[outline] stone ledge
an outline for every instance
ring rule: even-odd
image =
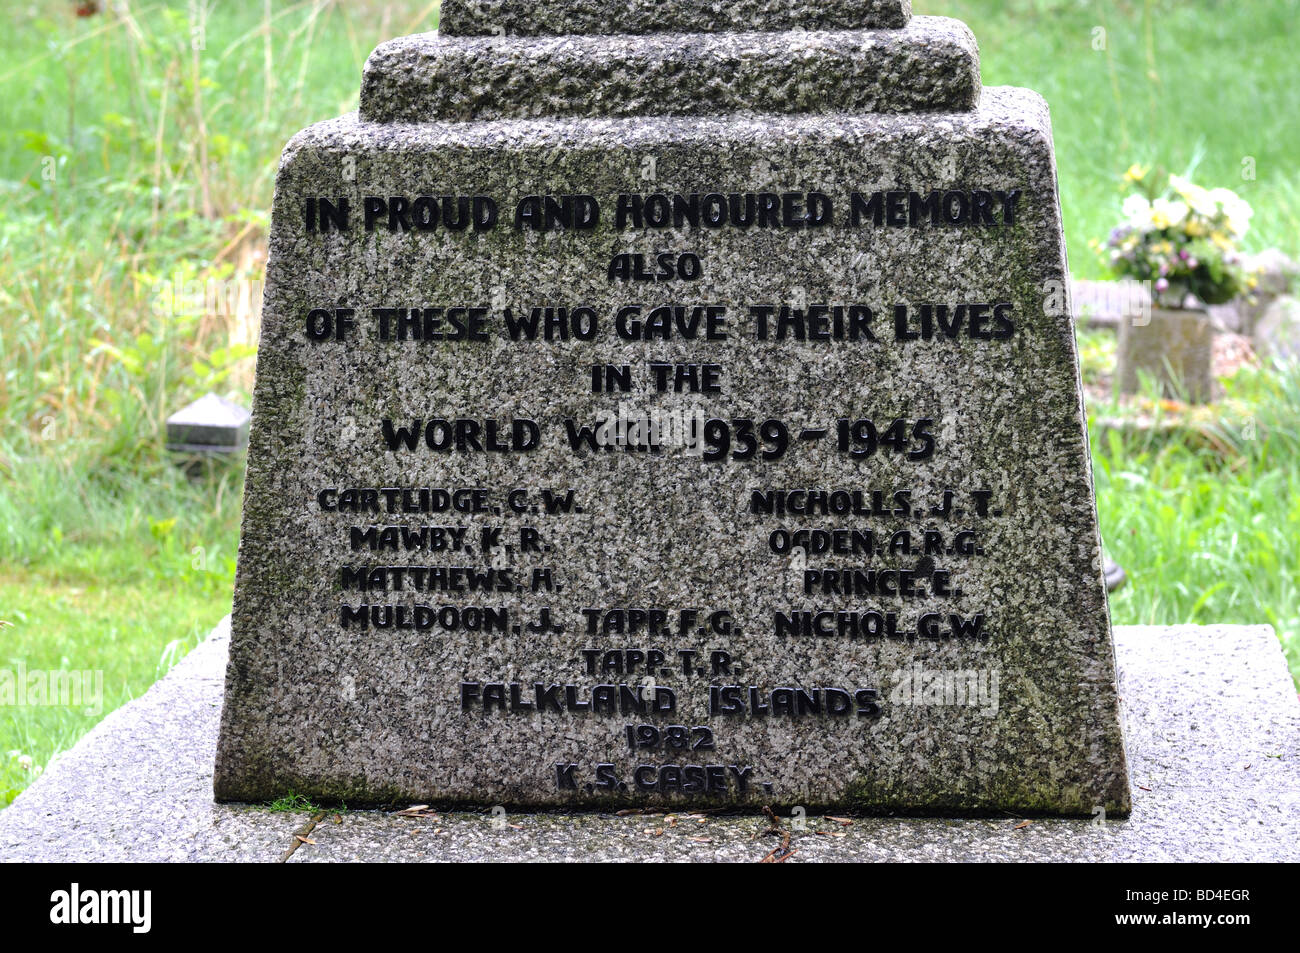
[[[773,113],[963,112],[975,108],[980,96],[979,52],[972,32],[958,20],[917,16],[902,30],[700,34],[595,37],[499,38],[457,37],[428,33],[394,39],[377,47],[365,64],[360,99],[360,117],[369,122],[472,121],[545,117],[703,115],[742,111]]]
[[[626,0],[616,5],[613,17],[609,0],[443,0],[438,29],[448,36],[597,34],[641,34],[661,32],[728,32],[800,29],[811,30],[894,28],[905,26],[911,16],[911,0],[733,0],[723,3],[712,0]]]
[[[145,695],[110,714],[58,760],[8,808],[0,812],[0,861],[274,861],[283,857],[295,829],[308,820],[310,815],[274,813],[261,809],[219,807],[212,803],[211,781],[229,638],[229,618]]]
[[[673,825],[662,817],[552,814],[511,815],[504,827],[483,813],[456,812],[408,819],[380,812],[297,814],[212,803],[212,772],[229,630],[227,622],[142,698],[111,714],[4,811],[0,811],[0,861],[368,861],[757,860],[779,842],[755,835],[768,827],[762,818],[709,816],[702,824],[683,811]],[[1127,741],[1133,787],[1132,816],[1096,825],[1086,820],[1036,819],[1023,828],[1015,818],[970,819],[860,818],[847,827],[824,818],[809,817],[807,831],[794,833],[792,861],[1299,861],[1300,857],[1300,705],[1277,638],[1269,626],[1118,627],[1115,632],[1120,684],[1127,710]],[[310,828],[312,844],[298,843],[293,834]]]
[[[808,137],[829,148],[848,140],[864,149],[883,138],[908,143],[935,139],[934,126],[940,124],[945,135],[954,131],[968,139],[995,136],[1025,144],[1035,154],[1050,150],[1052,135],[1049,107],[1039,94],[1023,87],[983,87],[977,106],[971,110],[941,114],[789,114],[776,123],[770,115],[746,113],[681,117],[665,116],[631,118],[571,117],[560,119],[515,118],[465,123],[447,122],[373,123],[357,112],[312,124],[294,135],[283,150],[279,170],[281,178],[297,164],[328,160],[333,165],[349,154],[356,164],[356,181],[364,182],[370,152],[417,154],[434,150],[500,150],[543,161],[557,150],[584,152],[603,148],[636,149],[711,145],[734,149],[760,141],[764,148],[786,148]],[[959,163],[955,177],[948,171],[949,180],[986,183],[1007,181],[1001,170],[988,171],[987,164]],[[877,175],[852,180],[862,187],[899,187],[898,180]],[[936,184],[945,182],[937,168],[931,174]]]

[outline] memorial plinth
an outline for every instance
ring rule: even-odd
[[[219,799],[261,800],[292,792],[357,804],[405,801],[577,809],[651,805],[848,807],[879,812],[1127,813],[1129,794],[1046,103],[1026,89],[979,89],[977,51],[966,27],[887,3],[825,5],[827,32],[798,30],[813,4],[790,6],[787,30],[728,32],[761,3],[723,5],[703,21],[681,3],[663,5],[677,32],[661,32],[602,3],[548,5],[583,36],[546,36],[526,4],[502,3],[504,36],[448,1],[442,31],[382,44],[366,66],[360,114],[314,125],[288,143],[276,185],[228,677],[215,783]],[[632,34],[600,35],[594,8]]]

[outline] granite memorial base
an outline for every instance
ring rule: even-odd
[[[605,814],[482,812],[275,811],[263,806],[212,803],[212,772],[228,643],[226,622],[145,696],[111,714],[0,814],[0,860],[33,862],[186,861],[328,862],[333,861],[760,861],[784,840],[763,835],[771,822],[757,814]],[[1131,815],[1124,819],[1021,818],[1011,814],[978,818],[824,817],[780,818],[791,835],[789,861],[1072,861],[1300,861],[1300,705],[1275,634],[1268,626],[1219,626],[1118,627],[1114,630],[1133,794]]]

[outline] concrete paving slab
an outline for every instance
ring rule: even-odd
[[[0,814],[0,861],[276,861],[286,855],[294,830],[302,827],[312,815],[215,804],[212,798],[213,763],[229,637],[228,618],[144,696],[111,713]]]
[[[0,815],[0,859],[8,861],[604,861],[757,861],[785,843],[764,817],[705,815],[506,814],[428,811],[414,817],[374,811],[276,812],[263,807],[217,805],[211,800],[212,770],[229,628],[226,622],[144,697],[112,713]],[[783,817],[791,861],[1300,861],[1300,705],[1275,634],[1269,626],[1117,627],[1116,645],[1133,787],[1133,813],[1128,819],[914,818],[805,818],[802,825]]]

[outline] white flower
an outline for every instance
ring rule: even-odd
[[[1186,219],[1189,209],[1187,203],[1179,201],[1172,201],[1161,198],[1154,201],[1151,207],[1151,215],[1158,228],[1174,227],[1180,224]]]
[[[1135,194],[1127,197],[1123,204],[1122,210],[1129,224],[1137,228],[1149,227],[1151,215],[1151,206],[1149,202],[1144,196]]]
[[[1227,220],[1229,229],[1239,238],[1244,236],[1249,229],[1250,221],[1253,215],[1253,210],[1249,203],[1244,200],[1233,191],[1225,188],[1216,188],[1208,194],[1221,207]]]
[[[1169,180],[1171,186],[1178,195],[1186,201],[1193,211],[1200,215],[1207,217],[1212,217],[1218,213],[1218,204],[1213,195],[1206,189],[1176,175],[1170,175]]]

